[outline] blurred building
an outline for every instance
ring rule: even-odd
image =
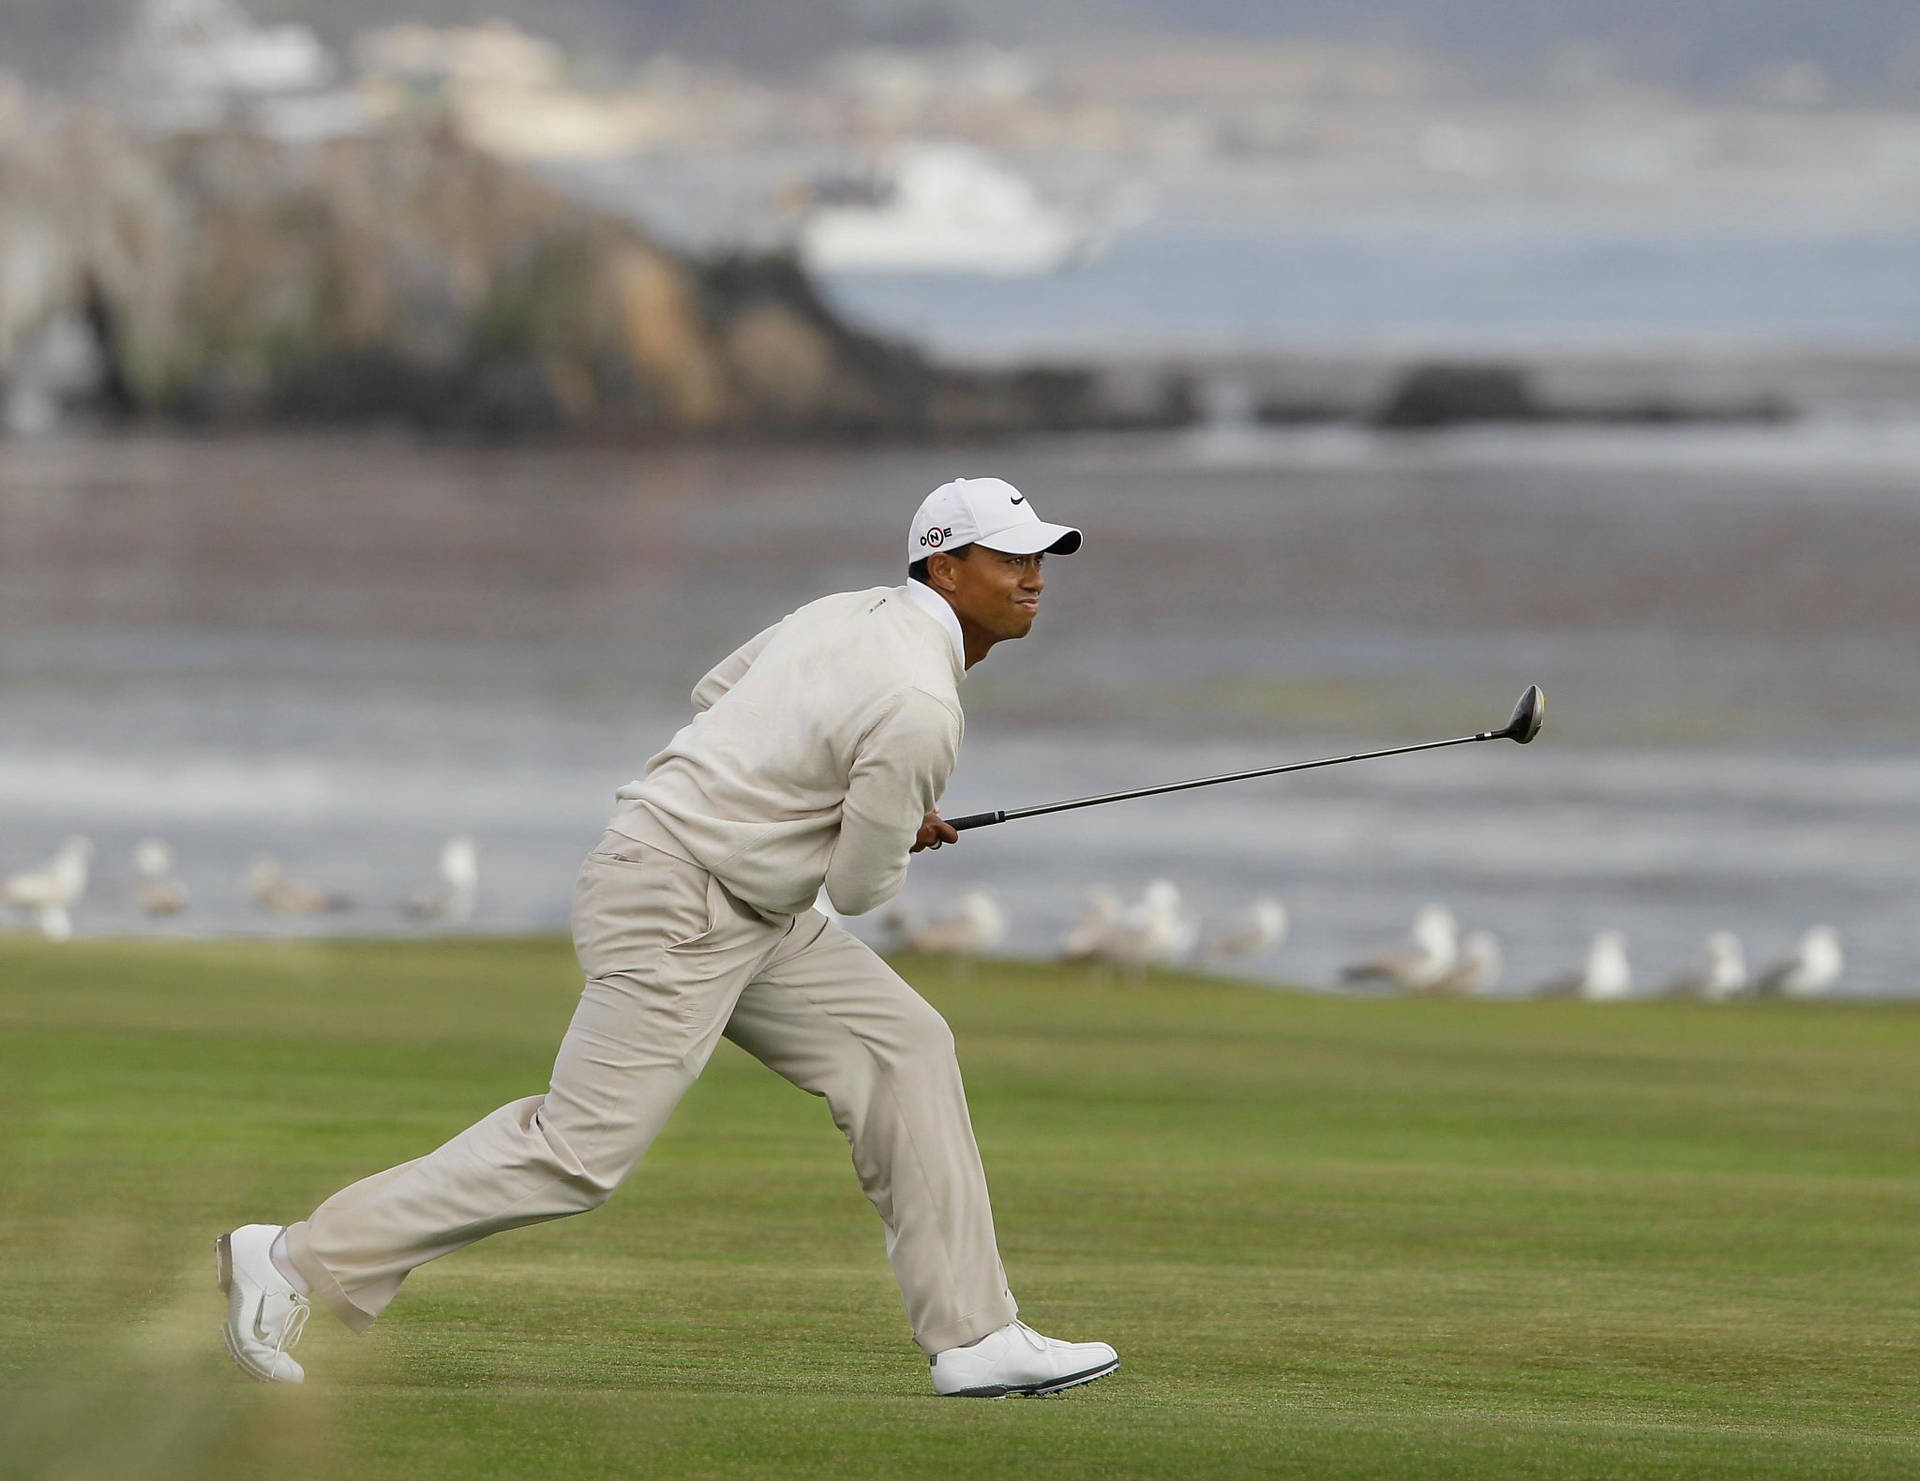
[[[356,95],[338,86],[341,71],[338,61],[309,28],[298,24],[259,25],[233,0],[141,0],[119,58],[116,99],[128,115],[150,129],[163,132],[195,131],[235,125],[283,139],[309,139],[356,131],[367,121]]]
[[[722,74],[697,71],[669,56],[656,57],[619,88],[591,92],[571,84],[566,56],[556,44],[505,21],[440,28],[410,22],[365,33],[354,48],[368,105],[380,113],[426,110],[441,112],[467,141],[505,157],[532,160],[579,160],[622,156],[670,146],[749,143],[774,132],[779,111],[763,88]]]

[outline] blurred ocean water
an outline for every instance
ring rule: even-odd
[[[1546,346],[1670,343],[1920,343],[1920,224],[1780,228],[1481,221],[1298,224],[1160,220],[1120,237],[1104,255],[1069,272],[1026,278],[908,274],[841,275],[828,280],[830,299],[856,320],[934,345],[948,354],[994,359],[1013,354],[1241,352],[1375,342],[1469,351]]]
[[[132,905],[128,848],[148,831],[173,840],[194,901],[164,932],[414,931],[398,904],[428,882],[441,838],[467,831],[482,845],[481,930],[563,929],[573,875],[623,783],[686,717],[686,693],[707,666],[761,626],[821,591],[896,582],[900,526],[928,487],[959,472],[1001,472],[1090,535],[1082,554],[1055,563],[1035,637],[997,651],[963,688],[970,729],[947,809],[968,812],[1490,727],[1534,680],[1550,695],[1549,732],[1532,748],[1478,746],[1006,826],[916,861],[904,902],[929,911],[972,884],[1000,890],[1019,951],[1046,951],[1094,882],[1134,890],[1163,873],[1213,914],[1270,890],[1294,909],[1294,939],[1257,971],[1314,983],[1397,935],[1427,898],[1503,936],[1515,987],[1568,968],[1594,929],[1624,929],[1640,981],[1652,987],[1692,958],[1708,929],[1735,929],[1759,962],[1823,919],[1842,931],[1852,992],[1913,993],[1920,847],[1920,582],[1920,430],[1883,422],[1732,431],[1486,432],[1426,438],[1212,428],[1175,436],[1065,439],[991,448],[643,450],[437,446],[395,436],[57,439],[0,444],[0,870],[28,866],[72,830],[101,844],[95,885],[74,915],[81,934],[149,929]],[[240,884],[246,857],[268,849],[297,877],[354,895],[349,914],[290,924],[260,915]]]

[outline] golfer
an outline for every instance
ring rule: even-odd
[[[811,907],[823,885],[836,911],[860,915],[890,900],[904,883],[909,854],[958,840],[936,810],[963,735],[957,683],[995,644],[1030,632],[1043,588],[1042,555],[1077,550],[1081,532],[1041,521],[1019,490],[998,478],[949,481],[924,499],[909,531],[907,584],[828,596],[802,607],[724,659],[693,690],[694,719],[620,792],[610,827],[579,873],[571,921],[585,989],[557,1055],[548,1092],[507,1104],[429,1154],[352,1184],[294,1225],[247,1224],[217,1239],[217,1278],[229,1301],[223,1332],[233,1359],[256,1379],[300,1383],[305,1373],[291,1355],[315,1297],[356,1332],[381,1315],[412,1269],[499,1231],[583,1212],[603,1204],[638,1162],[724,1035],[827,1105],[849,1142],[860,1185],[879,1213],[914,1337],[940,1395],[1046,1394],[1095,1380],[1119,1367],[1111,1346],[1046,1339],[1019,1321],[997,1249],[989,1198],[949,1029],[939,1014],[867,947]]]

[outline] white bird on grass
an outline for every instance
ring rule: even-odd
[[[1489,993],[1498,983],[1503,965],[1501,946],[1496,936],[1487,930],[1476,930],[1466,934],[1461,943],[1457,962],[1453,968],[1436,980],[1425,990],[1434,994],[1479,995]]]
[[[1692,966],[1675,975],[1666,985],[1664,995],[1668,997],[1700,999],[1709,1002],[1723,1002],[1744,992],[1750,979],[1739,939],[1732,932],[1716,931],[1707,936],[1702,957]]]
[[[888,922],[906,949],[921,953],[969,957],[989,951],[1005,938],[1007,924],[1004,912],[989,891],[976,889],[962,892],[953,913],[922,922],[903,916],[891,916]]]
[[[279,859],[263,853],[252,858],[247,866],[246,881],[250,894],[261,908],[277,915],[299,915],[341,912],[351,908],[351,901],[345,894],[286,881]]]
[[[65,941],[73,934],[69,911],[85,893],[95,846],[88,838],[72,835],[62,841],[54,855],[38,869],[19,872],[0,883],[0,897],[17,910],[32,915],[39,930],[48,940]]]
[[[406,912],[417,919],[440,919],[457,925],[471,919],[476,904],[479,873],[477,845],[470,837],[460,835],[446,840],[438,860],[439,885],[419,892],[406,903]]]
[[[1457,921],[1444,905],[1430,903],[1419,908],[1405,945],[1341,969],[1342,982],[1385,984],[1404,990],[1422,991],[1431,987],[1454,969],[1459,957]]]
[[[1147,885],[1140,900],[1127,908],[1108,931],[1096,954],[1096,959],[1136,969],[1171,966],[1188,958],[1197,943],[1199,928],[1197,920],[1185,913],[1181,892],[1171,881],[1156,878]]]
[[[1620,1001],[1632,996],[1632,977],[1626,953],[1626,937],[1618,930],[1603,930],[1592,938],[1582,966],[1575,972],[1540,985],[1532,995],[1544,997],[1578,997],[1587,1002]]]
[[[130,859],[136,876],[134,889],[137,902],[147,916],[157,917],[178,914],[186,908],[189,898],[186,886],[174,873],[175,857],[172,848],[163,840],[149,836],[134,844]]]
[[[1098,958],[1109,934],[1118,924],[1123,913],[1122,903],[1118,895],[1107,886],[1095,886],[1085,892],[1083,914],[1061,941],[1058,953],[1061,960],[1071,962],[1091,961]]]
[[[1755,996],[1782,996],[1796,998],[1817,998],[1829,993],[1843,972],[1845,963],[1837,932],[1830,925],[1816,925],[1804,933],[1792,954],[1764,968],[1754,982]]]
[[[1218,933],[1207,939],[1201,951],[1201,959],[1206,962],[1252,959],[1284,943],[1289,928],[1289,919],[1284,904],[1268,895],[1255,899],[1228,920]]]

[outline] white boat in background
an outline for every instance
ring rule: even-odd
[[[812,208],[800,226],[797,244],[803,265],[818,273],[922,272],[1024,275],[1057,271],[1090,251],[1100,233],[1093,222],[1044,201],[1031,183],[974,146],[957,143],[922,143],[904,147],[863,190],[816,189]]]

